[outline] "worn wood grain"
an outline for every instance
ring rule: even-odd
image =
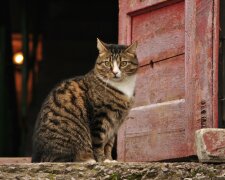
[[[185,75],[184,60],[184,54],[179,56],[178,56],[162,61],[157,62],[152,65],[148,65],[140,68],[138,75],[136,89],[136,96],[134,106],[142,106],[150,104],[159,103],[184,98],[185,94],[185,80],[184,73]]]
[[[147,106],[137,107],[132,109],[125,124],[126,128],[125,132],[122,136],[122,139],[124,139],[125,152],[124,157],[120,160],[129,161],[155,161],[161,159],[184,157],[186,155],[185,130],[185,124],[183,123],[184,105],[185,101],[183,99],[179,100],[171,101],[165,103],[161,103]]]
[[[182,1],[183,0],[124,0],[124,2],[126,5],[126,9],[124,9],[126,13],[132,16],[134,16],[138,14],[142,14],[148,11],[153,11],[157,9],[159,9],[163,7],[168,6],[175,3]]]
[[[214,5],[213,10],[214,14],[213,19],[213,127],[218,128],[219,126],[219,122],[218,111],[219,107],[218,102],[218,91],[219,87],[218,83],[219,83],[218,77],[219,71],[219,39],[220,21],[220,0],[214,0]]]
[[[139,56],[138,55],[141,65],[149,64],[151,62],[155,62],[184,53],[184,2],[181,2],[152,11],[136,16],[132,17],[132,39],[133,41],[137,40],[139,44],[137,51]]]
[[[146,11],[139,11],[142,13],[134,13],[125,11],[126,4],[121,1],[120,18],[120,42],[128,43],[135,40],[139,41],[137,52],[141,67],[138,73],[135,103],[130,115],[125,123],[119,131],[118,140],[118,159],[126,161],[151,161],[174,158],[185,156],[185,144],[180,142],[185,142],[185,126],[183,126],[184,112],[185,80],[184,43],[184,1],[177,3],[165,4],[157,8]],[[124,12],[129,13],[124,16]],[[123,25],[125,21],[127,24]]]
[[[195,154],[196,152],[194,145],[194,132],[198,129],[202,128],[213,127],[213,72],[213,17],[213,1],[209,0],[196,0],[187,0],[185,6],[186,7],[185,12],[186,12],[185,25],[186,38],[185,45],[185,80],[186,84],[185,88],[186,110],[186,115],[187,119],[186,121],[188,134],[187,135],[187,142],[189,146],[189,154]]]

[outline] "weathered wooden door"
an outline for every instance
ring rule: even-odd
[[[129,44],[134,41],[138,40],[138,45],[137,52],[140,64],[140,68],[137,81],[135,103],[127,119],[121,128],[118,135],[118,159],[122,161],[152,161],[186,157],[195,154],[194,141],[194,136],[195,130],[204,127],[217,127],[217,75],[214,70],[217,70],[217,50],[212,47],[217,48],[218,30],[217,8],[218,4],[218,0],[119,0],[119,42],[122,44]]]

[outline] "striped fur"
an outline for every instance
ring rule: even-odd
[[[136,44],[130,46],[114,45],[109,45],[98,40],[99,55],[94,69],[84,76],[80,77],[76,77],[62,82],[53,89],[45,100],[38,116],[33,137],[33,147],[32,162],[64,162],[85,161],[92,162],[95,160],[100,162],[107,159],[112,160],[111,152],[118,129],[127,115],[132,105],[134,84],[136,82],[134,77],[138,67],[138,63],[135,52]],[[112,71],[115,60],[119,68],[113,71],[121,71],[121,76],[117,77]],[[131,89],[130,94],[127,94],[127,89]],[[130,87],[126,88],[126,83]],[[125,63],[121,61],[129,61]]]

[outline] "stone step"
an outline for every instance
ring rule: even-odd
[[[24,163],[31,163],[31,157],[3,157],[5,158],[1,157],[0,160],[0,165],[3,164],[9,164]]]
[[[0,165],[0,179],[27,179],[62,180],[102,180],[107,179],[112,180],[127,179],[131,180],[146,179],[170,179],[174,180],[179,179],[225,179],[225,164],[206,164],[190,162],[169,163],[157,162],[152,163],[97,163],[93,164],[77,163],[30,163],[6,164]]]

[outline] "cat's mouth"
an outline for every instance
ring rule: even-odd
[[[120,77],[115,76],[111,78],[113,79],[111,80],[118,82],[123,80],[123,79],[120,75]]]
[[[112,78],[118,79],[116,78],[121,78],[121,76],[114,74],[114,77]]]
[[[119,82],[121,81],[125,78],[121,76],[117,76],[116,75],[112,76],[105,76],[107,77],[101,76],[102,79],[105,79],[105,81],[112,80],[110,81]]]

